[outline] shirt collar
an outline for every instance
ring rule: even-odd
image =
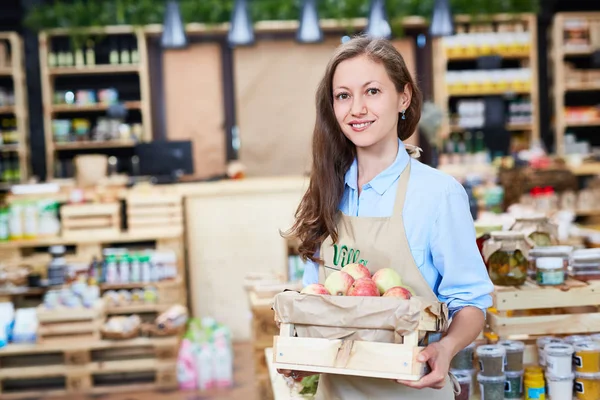
[[[394,162],[365,185],[365,188],[371,188],[380,195],[383,195],[392,185],[398,178],[409,161],[409,156],[403,143],[399,138],[398,140],[399,146],[398,153]],[[358,167],[356,157],[345,175],[345,184],[351,188],[357,191]]]

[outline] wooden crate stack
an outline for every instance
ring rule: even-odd
[[[46,308],[43,304],[37,307],[36,313],[39,325],[38,328],[38,343],[44,343],[81,341],[100,340],[100,330],[105,318],[104,302],[100,299],[94,306],[89,308],[81,307],[68,308],[63,306],[52,309]]]
[[[179,345],[179,338],[142,338],[114,342],[94,340],[84,342],[78,341],[67,344],[13,345],[0,349],[0,399],[21,399],[44,396],[54,396],[81,397],[85,395],[115,394],[130,391],[140,391],[177,388],[176,363]]]
[[[527,281],[524,285],[517,287],[496,287],[493,296],[494,305],[487,315],[488,330],[485,335],[492,342],[505,339],[512,339],[525,341],[527,345],[525,356],[525,363],[537,363],[537,349],[535,343],[537,337],[549,335],[558,336],[577,334],[587,334],[600,332],[600,313],[597,308],[600,303],[600,281],[584,282],[568,278],[563,285],[555,287],[546,287],[538,286],[534,281]]]
[[[117,202],[111,203],[64,205],[60,208],[60,212],[62,229],[62,236],[66,238],[75,237],[82,235],[119,235],[121,228],[120,204]]]
[[[133,232],[144,232],[160,230],[166,228],[183,231],[183,209],[182,204],[183,200],[181,195],[160,193],[150,192],[152,193],[130,193],[126,196],[127,218],[128,231]]]

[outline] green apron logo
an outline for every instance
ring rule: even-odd
[[[342,268],[349,264],[355,263],[359,263],[367,266],[368,261],[359,258],[360,256],[360,250],[351,248],[347,248],[349,247],[343,244],[340,248],[337,244],[334,244],[334,257],[333,262],[335,266]]]

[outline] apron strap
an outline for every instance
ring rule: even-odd
[[[400,175],[398,182],[396,194],[396,200],[394,206],[392,218],[401,217],[404,207],[407,190],[409,180],[412,161],[412,158],[409,159],[406,166]]]

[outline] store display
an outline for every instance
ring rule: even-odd
[[[486,377],[495,377],[504,376],[506,361],[506,350],[504,347],[496,345],[484,345],[477,347],[476,353],[479,360],[480,374]]]
[[[581,373],[591,373],[600,374],[600,343],[589,341],[584,342],[577,342],[573,345],[575,352],[573,359],[573,362],[576,372]]]
[[[550,343],[544,347],[546,367],[547,373],[560,377],[569,375],[573,372],[572,359],[574,353],[574,349],[572,345],[565,343]]]
[[[527,258],[528,254],[528,249],[523,232],[518,232],[500,231],[491,233],[491,238],[483,244],[484,258],[488,267],[488,271],[493,284],[501,286],[518,286],[523,284],[527,278],[528,264]]]
[[[523,372],[523,354],[525,349],[525,345],[523,342],[511,340],[502,340],[498,342],[498,346],[504,347],[506,351],[506,357],[507,361],[506,364],[505,371],[510,372]]]
[[[549,246],[547,247],[535,247],[530,250],[528,254],[529,262],[529,276],[535,279],[537,268],[537,259],[544,257],[557,258],[555,257],[561,258],[562,262],[562,267],[565,273],[568,273],[569,269],[570,260],[573,250],[573,246]]]
[[[472,393],[472,378],[471,374],[465,373],[456,372],[452,372],[458,383],[460,387],[460,393],[455,396],[455,400],[470,400]]]
[[[568,375],[560,377],[555,376],[551,374],[546,375],[548,395],[550,400],[557,399],[571,399],[573,395],[574,380],[575,374],[572,373]]]
[[[514,68],[516,69],[478,70],[469,70],[459,71],[455,70],[446,72],[446,82],[447,90],[450,95],[477,95],[500,94],[512,92],[521,93],[528,93],[531,89],[531,70],[527,68]]]
[[[523,394],[523,381],[524,373],[521,369],[521,371],[506,371],[506,379],[504,399],[521,399]]]
[[[574,391],[578,400],[595,400],[600,399],[600,374],[593,374],[575,373]]]
[[[471,343],[466,347],[462,350],[458,352],[456,356],[452,359],[450,367],[456,370],[471,370],[473,367],[474,358],[474,354],[476,346],[475,343]]]
[[[526,217],[522,216],[517,218],[510,230],[523,233],[531,247],[537,247],[550,246],[556,244],[557,238],[557,226],[549,221],[548,217],[544,216],[528,216]]]
[[[565,280],[565,276],[564,263],[562,258],[554,257],[542,257],[537,259],[536,264],[537,269],[536,278],[537,285],[545,286],[562,285]]]
[[[487,376],[480,373],[477,377],[479,384],[480,388],[481,398],[487,400],[504,400],[505,392],[506,376],[502,374],[498,376]]]

